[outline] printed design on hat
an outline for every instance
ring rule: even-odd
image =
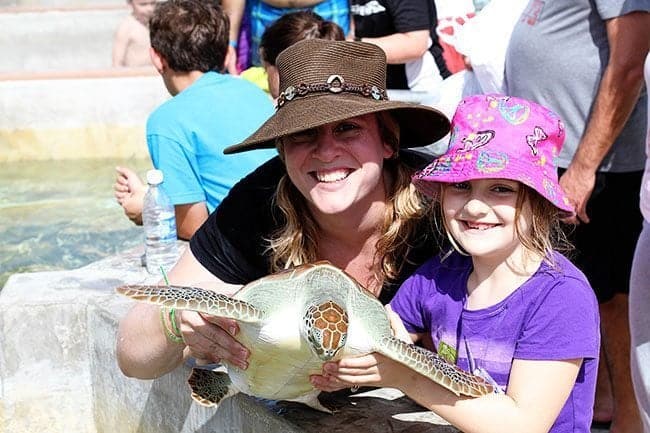
[[[497,108],[503,119],[504,119],[509,123],[513,125],[518,125],[523,123],[529,118],[531,107],[528,105],[517,102],[511,102],[509,97],[503,97],[501,98],[495,98],[496,100]]]
[[[476,168],[479,172],[484,173],[495,173],[501,171],[507,167],[509,160],[507,153],[501,152],[491,153],[484,151],[480,151],[477,158],[476,163]]]
[[[449,157],[440,157],[423,169],[417,174],[417,179],[422,179],[439,174],[448,173],[451,169],[451,161]]]
[[[554,203],[557,203],[557,199],[558,199],[556,190],[555,183],[550,181],[546,178],[545,177],[542,181],[543,188],[546,193],[545,195],[548,199]]]
[[[526,135],[526,141],[531,150],[532,154],[537,157],[538,151],[537,146],[539,142],[546,140],[548,137],[542,128],[538,126],[535,126],[532,135]]]
[[[454,125],[450,133],[449,143],[449,147],[451,148],[456,139],[457,135],[458,135],[459,127],[458,125]]]
[[[452,169],[452,162],[450,158],[444,158],[440,159],[439,158],[431,168],[430,175],[436,175],[449,173]]]
[[[557,137],[559,138],[563,136],[565,132],[565,126],[561,119],[558,118],[558,132]]]
[[[484,146],[488,143],[493,139],[495,135],[495,131],[491,130],[485,130],[472,133],[465,137],[461,141],[464,146],[457,151],[462,152],[466,152],[474,150]]]

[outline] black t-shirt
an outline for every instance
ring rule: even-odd
[[[451,75],[442,56],[442,48],[439,43],[435,29],[438,21],[436,8],[434,0],[351,0],[350,4],[355,28],[355,35],[359,37],[381,37],[391,35],[395,33],[404,33],[421,30],[429,30],[432,44],[429,50],[436,62],[442,77],[446,78]],[[404,64],[392,64],[387,66],[387,89],[409,89]]]
[[[270,273],[270,254],[267,250],[268,240],[271,236],[284,222],[284,217],[272,200],[280,179],[286,172],[283,164],[277,156],[265,163],[234,186],[226,197],[190,240],[190,247],[193,254],[202,265],[221,280],[233,284],[246,284]],[[384,304],[390,300],[401,283],[425,261],[437,252],[436,242],[429,221],[423,221],[420,229],[411,241],[412,248],[396,281],[386,281],[382,289],[380,299]],[[421,167],[429,161],[430,155],[410,150],[400,150],[402,160],[415,167]]]

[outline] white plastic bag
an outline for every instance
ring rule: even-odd
[[[504,93],[504,73],[505,55],[513,28],[529,0],[491,0],[477,15],[458,30],[455,49],[469,58],[474,73],[483,93]]]

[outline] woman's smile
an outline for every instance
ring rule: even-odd
[[[353,171],[352,169],[337,168],[328,170],[324,169],[310,172],[309,174],[318,182],[327,183],[331,183],[338,182],[347,178]]]

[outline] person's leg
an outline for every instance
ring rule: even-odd
[[[618,293],[610,301],[600,304],[602,346],[610,375],[611,386],[614,403],[612,422],[609,432],[616,433],[620,432],[631,433],[640,432],[641,428],[640,420],[629,368],[630,364],[630,332],[628,322],[628,294]]]
[[[601,344],[601,349],[598,369],[598,373],[594,406],[593,421],[600,424],[607,424],[611,423],[613,412],[613,400],[610,377],[606,361],[604,355],[604,351]]]
[[[610,377],[613,400],[613,408],[611,433],[636,433],[641,431],[641,423],[633,390],[630,372],[630,338],[628,314],[628,294],[630,272],[634,250],[641,228],[641,216],[638,205],[638,199],[641,177],[641,172],[636,173],[598,173],[596,186],[587,206],[587,210],[591,223],[577,225],[573,238],[577,252],[574,262],[585,273],[599,300],[601,317],[601,347]]]
[[[630,278],[629,311],[631,342],[631,374],[640,413],[644,428],[644,433],[650,433],[650,303],[650,222],[645,221],[636,249]]]

